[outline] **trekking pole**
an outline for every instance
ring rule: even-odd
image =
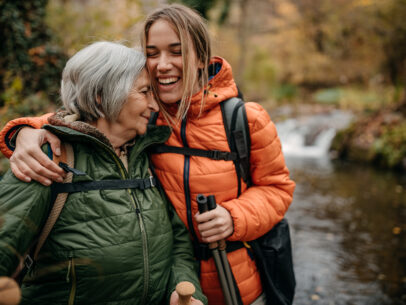
[[[18,285],[12,278],[6,277],[0,277],[0,305],[18,305],[21,299],[21,291]]]
[[[195,288],[193,284],[189,282],[185,281],[178,283],[176,287],[176,292],[178,293],[179,299],[178,305],[190,305],[191,303],[191,297],[195,291]]]
[[[220,283],[223,293],[226,305],[238,305],[233,303],[231,295],[225,274],[224,268],[222,262],[219,251],[217,250],[218,246],[217,242],[209,243],[209,249],[211,249],[219,278]],[[197,197],[197,201],[200,215],[208,211],[207,199],[208,198],[204,195],[199,194]]]
[[[220,255],[224,269],[226,278],[231,296],[233,304],[238,304],[237,288],[234,281],[232,271],[227,258],[226,247],[226,243],[224,239],[218,241],[218,247],[220,254]],[[214,195],[211,195],[207,197],[208,203],[208,207],[209,211],[215,209],[217,205],[216,200]]]

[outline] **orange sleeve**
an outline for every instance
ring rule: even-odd
[[[11,145],[10,141],[15,132],[22,127],[27,126],[38,129],[44,125],[48,123],[48,118],[54,113],[49,113],[39,117],[26,117],[15,119],[7,123],[4,128],[0,132],[0,149],[1,153],[8,158],[10,158],[15,148]]]
[[[255,239],[261,236],[267,232],[282,219],[292,201],[295,184],[290,178],[288,169],[286,166],[280,141],[274,124],[271,120],[268,114],[259,104],[253,103],[247,103],[246,107],[251,139],[250,162],[250,168],[252,183],[253,185],[242,193],[240,197],[229,201],[223,202],[223,206],[229,211],[233,219],[234,227],[234,233],[227,239],[247,241]]]

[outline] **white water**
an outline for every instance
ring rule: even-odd
[[[328,157],[328,154],[331,143],[337,131],[346,127],[350,124],[353,114],[339,110],[335,110],[328,113],[319,114],[315,115],[298,117],[293,119],[288,119],[282,122],[276,124],[277,130],[282,143],[282,150],[286,158],[306,158],[319,159]]]

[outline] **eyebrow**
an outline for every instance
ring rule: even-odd
[[[179,42],[175,43],[173,43],[168,46],[170,47],[176,47],[181,46],[181,43]],[[152,45],[147,45],[146,48],[148,49],[152,49],[157,48],[156,46]]]

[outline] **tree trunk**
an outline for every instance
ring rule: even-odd
[[[248,4],[249,0],[240,0],[239,2],[240,16],[238,32],[238,42],[240,54],[239,52],[238,70],[237,68],[238,74],[236,77],[237,83],[242,90],[244,85],[243,82],[245,71],[246,62],[247,54],[247,41],[248,33],[249,15],[247,12]]]

